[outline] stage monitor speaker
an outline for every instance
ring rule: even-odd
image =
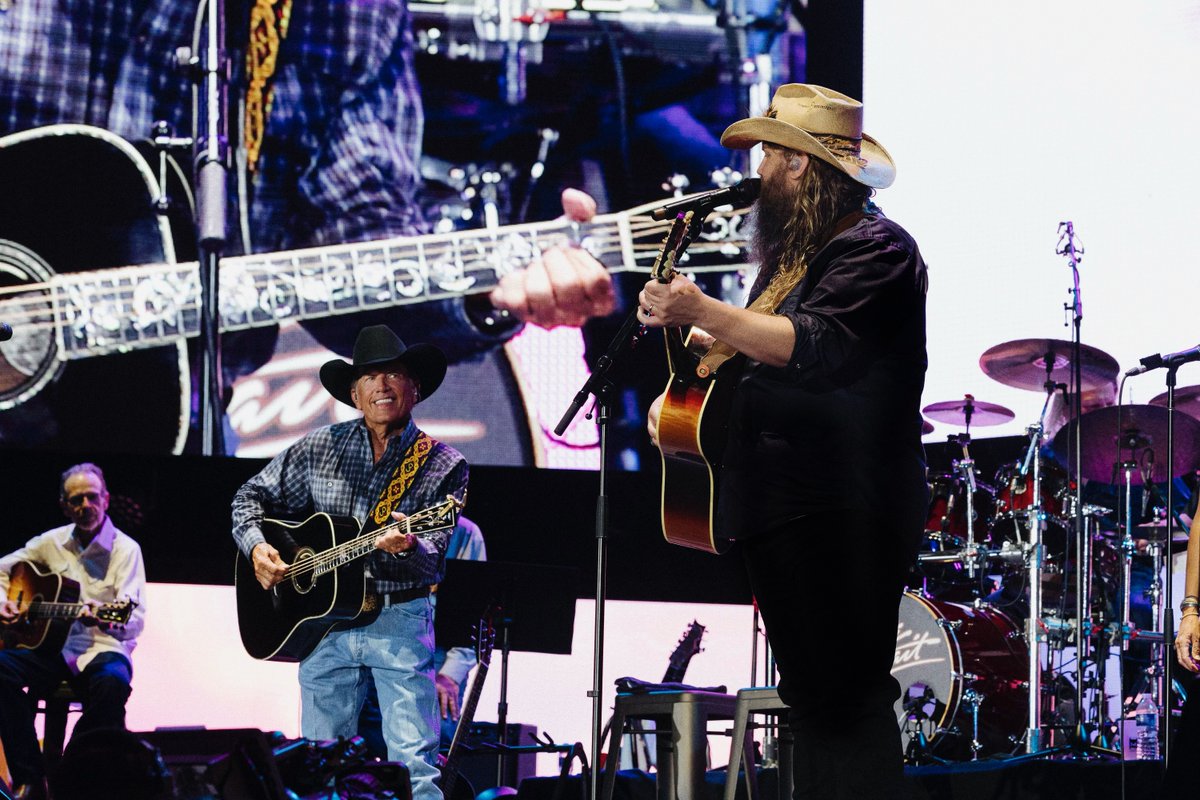
[[[182,729],[162,729],[138,734],[158,749],[173,779],[176,800],[189,800],[213,797],[213,792],[223,800],[288,800],[277,768],[272,746],[266,734],[258,729],[221,729],[186,728]]]
[[[459,773],[469,781],[477,793],[497,786],[498,765],[499,753],[489,751],[475,752],[467,750],[459,763]],[[504,756],[503,786],[518,788],[522,780],[536,776],[536,753],[521,753]],[[466,733],[465,745],[476,749],[485,743],[496,743],[498,727],[494,722],[473,722]],[[508,723],[506,744],[515,746],[536,744],[537,726],[516,723]]]

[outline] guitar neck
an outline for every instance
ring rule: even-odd
[[[23,614],[24,618],[30,620],[57,619],[72,619],[78,616],[86,605],[82,603],[74,603],[34,600]]]
[[[489,667],[489,663],[481,661],[477,666],[475,676],[470,690],[460,711],[459,720],[449,747],[443,767],[446,776],[443,782],[443,788],[448,796],[456,779],[455,769],[456,763],[461,758],[462,743],[466,733],[473,721],[482,689]]]
[[[423,538],[438,532],[452,529],[456,523],[458,502],[449,500],[413,514],[406,519],[364,532],[354,538],[316,554],[312,559],[311,570],[314,578],[336,570],[342,566],[367,555],[376,549],[375,544],[379,537],[398,531],[402,531]]]
[[[231,331],[409,304],[449,299],[491,291],[504,275],[527,267],[546,247],[574,243],[584,247],[611,271],[649,270],[658,252],[657,242],[669,224],[651,220],[648,207],[600,216],[585,224],[563,220],[323,247],[222,259],[220,269],[220,329]],[[188,263],[134,266],[54,275],[50,282],[60,358],[76,359],[163,345],[198,335],[201,327],[198,265]],[[742,211],[714,215],[702,242],[693,245],[694,271],[729,271],[745,268],[744,238],[739,229]]]

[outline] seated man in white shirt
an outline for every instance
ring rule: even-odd
[[[140,547],[134,540],[116,528],[108,517],[109,496],[102,471],[92,463],[81,463],[64,471],[60,485],[60,504],[70,524],[44,532],[13,553],[0,558],[0,593],[10,598],[0,602],[0,624],[8,626],[21,621],[31,602],[24,592],[9,593],[10,576],[17,564],[24,575],[60,575],[79,584],[79,608],[61,649],[10,647],[0,650],[0,737],[19,797],[39,798],[45,795],[45,765],[38,747],[32,709],[22,687],[38,692],[50,692],[64,680],[69,681],[83,700],[83,711],[73,733],[106,728],[123,729],[132,673],[131,654],[144,625],[145,572]],[[101,606],[118,607],[127,600],[135,603],[125,625],[109,625],[95,613]]]

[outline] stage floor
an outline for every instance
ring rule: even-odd
[[[1120,762],[1104,760],[1049,759],[1025,761],[1007,759],[970,763],[906,768],[905,773],[911,800],[1155,800],[1162,797],[1160,789],[1162,770],[1161,762]],[[634,769],[620,772],[614,792],[614,800],[656,800],[654,776]],[[519,789],[518,800],[550,800],[554,794],[558,778],[541,777],[524,780]],[[693,800],[722,800],[726,772],[715,769],[707,774],[705,796]],[[779,797],[777,776],[772,768],[759,772],[760,800],[775,800]],[[582,797],[579,776],[570,776],[562,798]],[[739,783],[738,800],[747,800],[743,783]]]

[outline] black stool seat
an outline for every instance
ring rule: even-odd
[[[43,755],[49,770],[61,758],[65,745],[67,721],[70,713],[82,711],[82,701],[69,682],[64,681],[47,693],[30,692],[30,698],[36,713],[44,714],[42,745]]]

